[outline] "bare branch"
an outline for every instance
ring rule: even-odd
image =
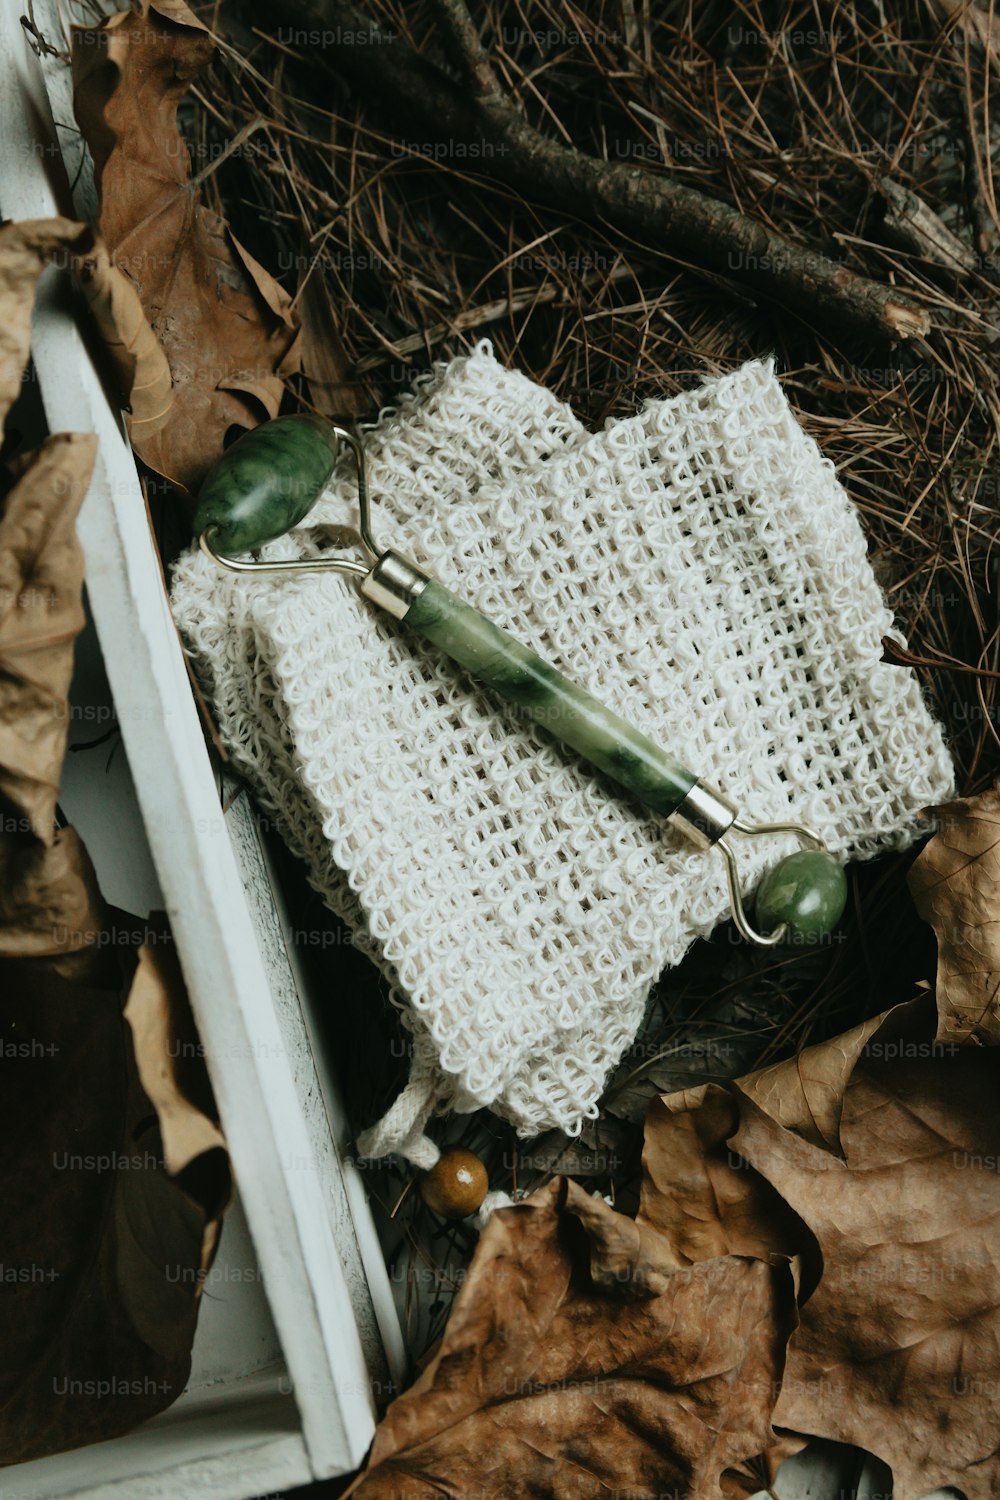
[[[433,8],[442,24],[441,42],[452,65],[463,79],[471,85],[477,97],[502,94],[501,85],[478,31],[463,0],[433,0]]]
[[[814,323],[882,342],[903,340],[930,331],[929,314],[890,287],[862,276],[824,255],[796,245],[726,203],[710,197],[669,176],[629,164],[602,161],[551,139],[533,127],[498,86],[475,94],[397,38],[385,37],[382,45],[346,46],[337,51],[335,64],[411,127],[416,122],[433,138],[489,176],[515,189],[526,199],[614,230],[635,246],[717,273]],[[450,16],[450,45],[485,85],[487,77],[478,60],[483,52],[462,0],[437,0],[438,8]],[[315,0],[312,5],[295,4],[296,20],[310,10],[324,25],[348,33],[379,31],[349,0]]]

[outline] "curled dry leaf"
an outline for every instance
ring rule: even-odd
[[[912,865],[908,882],[917,910],[936,932],[938,947],[936,990],[939,1040],[996,1045],[1000,1040],[1000,785],[979,796],[956,800],[936,810],[941,826]]]
[[[92,864],[77,831],[70,827],[59,829],[50,843],[14,837],[0,838],[0,959],[44,959],[55,973],[78,982],[116,984],[118,975],[104,946],[92,942],[91,934],[102,931],[106,911]]]
[[[367,1469],[353,1492],[356,1500],[409,1500],[446,1494],[598,1498],[609,1495],[717,1497],[721,1472],[767,1443],[768,1417],[795,1311],[789,1265],[728,1256],[677,1269],[660,1237],[560,1178],[522,1204],[491,1216],[438,1350],[413,1388],[394,1403],[377,1432]]]
[[[728,1087],[710,1083],[669,1096],[652,1105],[647,1119],[643,1157],[643,1184],[638,1218],[664,1235],[684,1263],[692,1264],[725,1254],[750,1255],[766,1260],[781,1254],[792,1260],[801,1289],[805,1267],[805,1288],[814,1286],[819,1274],[818,1256],[812,1236],[774,1187],[755,1174],[733,1171],[741,1164],[727,1146],[739,1123],[738,1099]]]
[[[81,596],[84,560],[75,533],[76,517],[88,485],[94,457],[94,439],[89,436],[63,434],[48,438],[37,452],[22,457],[5,477],[0,526],[0,807],[4,812],[3,835],[29,836],[51,843],[68,719],[67,693],[72,671],[74,639],[84,624]],[[9,224],[0,229],[0,434],[19,392],[28,362],[35,287],[43,269],[56,256],[69,254],[85,226],[57,218]]]
[[[147,322],[132,284],[111,263],[106,249],[87,225],[63,218],[14,222],[0,229],[0,436],[7,412],[20,391],[23,371],[29,356],[31,313],[38,276],[53,259],[73,268],[115,369],[131,435],[137,442],[163,424],[173,399],[168,361]]]
[[[135,435],[135,448],[144,462],[182,489],[193,493],[222,451],[228,429],[253,426],[278,412],[283,376],[295,368],[297,323],[286,292],[233,238],[224,222],[202,204],[191,178],[191,159],[176,122],[179,102],[213,54],[212,38],[180,0],[141,0],[133,9],[118,13],[97,27],[73,30],[74,105],[77,119],[94,159],[101,204],[99,226],[115,264],[129,277],[169,362],[175,398],[163,424]]]
[[[140,1083],[157,1113],[165,1171],[201,1205],[205,1215],[200,1271],[207,1272],[217,1247],[222,1217],[231,1194],[229,1162],[176,951],[166,919],[147,924],[148,936],[139,951],[139,958],[124,1014],[131,1029]]]
[[[128,405],[127,426],[133,445],[139,452],[167,422],[174,399],[169,363],[144,313],[134,286],[112,262],[105,246],[98,241],[74,258],[74,271],[117,374],[123,399]]]
[[[81,595],[84,563],[74,527],[88,484],[96,450],[93,437],[64,433],[50,438],[20,465],[20,473],[6,495],[0,517],[0,804],[8,811],[4,832],[30,834],[45,842],[51,842],[68,721],[67,694],[72,673],[74,640],[84,623]]]
[[[877,1015],[819,1046],[811,1046],[787,1062],[752,1073],[739,1082],[740,1092],[780,1125],[792,1130],[814,1145],[842,1156],[840,1128],[846,1086],[870,1039],[884,1024],[883,1017]]]
[[[29,359],[32,312],[37,281],[46,265],[57,255],[67,254],[86,227],[63,217],[6,224],[0,228],[0,437],[3,437],[7,414],[21,390],[23,375]]]
[[[207,31],[207,29],[184,0],[155,0],[151,8],[166,20],[172,21],[181,26]]]

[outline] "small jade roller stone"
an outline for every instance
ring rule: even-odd
[[[846,875],[842,864],[827,851],[809,849],[796,852],[780,860],[762,879],[756,893],[755,910],[758,926],[765,934],[784,923],[788,926],[785,943],[807,945],[830,933],[837,925],[845,908],[847,897]]]
[[[227,451],[209,475],[200,492],[193,523],[195,536],[208,532],[216,550],[227,556],[250,551],[286,533],[306,516],[330,478],[341,446],[330,423],[319,417],[306,413],[273,419],[243,434]]]
[[[453,1147],[443,1151],[437,1163],[421,1178],[419,1189],[422,1199],[432,1211],[443,1217],[454,1219],[465,1217],[477,1211],[485,1199],[489,1186],[488,1174],[481,1159],[469,1150]]]
[[[393,551],[377,552],[370,538],[362,457],[358,449],[361,534],[371,561],[362,566],[329,562],[361,574],[359,592],[444,652],[471,675],[536,720],[554,737],[603,772],[660,817],[676,818],[691,837],[691,801],[705,794],[724,810],[731,806],[665,750],[411,562]],[[281,535],[302,520],[330,478],[344,435],[321,417],[307,414],[274,419],[247,433],[228,449],[203,486],[194,518],[195,530],[222,563]],[[785,857],[762,879],[756,898],[757,917],[766,934],[785,923],[789,943],[810,943],[834,929],[846,902],[846,878],[841,864],[826,851],[809,849]],[[448,1152],[420,1187],[428,1202],[442,1191],[450,1170],[455,1175],[448,1199],[486,1189],[485,1177],[453,1163]],[[713,836],[717,842],[726,826],[725,810]]]

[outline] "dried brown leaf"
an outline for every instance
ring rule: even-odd
[[[738,1102],[729,1089],[712,1083],[655,1101],[647,1117],[643,1156],[643,1182],[638,1219],[658,1230],[687,1264],[726,1254],[748,1255],[767,1260],[775,1254],[815,1262],[813,1239],[777,1192],[757,1175],[737,1170],[742,1164],[727,1145],[739,1124]],[[814,1268],[809,1279],[814,1282],[818,1273]]]
[[[106,910],[90,858],[75,829],[61,828],[49,843],[9,836],[0,837],[0,959],[44,959],[53,971],[82,983],[115,983],[117,970],[109,971],[109,957],[96,935],[104,928]]]
[[[559,1179],[524,1204],[491,1216],[439,1349],[413,1388],[393,1404],[376,1435],[367,1470],[353,1494],[366,1500],[476,1493],[547,1497],[606,1497],[609,1491],[644,1498],[673,1492],[698,1499],[718,1495],[721,1472],[767,1444],[768,1416],[794,1311],[789,1266],[729,1256],[674,1270],[664,1260],[660,1237]]]
[[[995,1044],[1000,1042],[1000,784],[977,797],[958,799],[936,810],[942,825],[911,867],[908,885],[919,913],[934,929],[939,943],[936,985],[939,1041]]]
[[[29,354],[31,314],[37,278],[53,259],[73,268],[119,379],[121,400],[129,409],[129,430],[135,440],[161,426],[172,399],[169,366],[144,314],[131,282],[111,264],[106,248],[87,225],[63,218],[14,222],[0,229],[0,423],[19,392]]]
[[[6,224],[0,228],[0,438],[10,408],[22,389],[22,382],[30,351],[32,312],[37,281],[46,265],[59,255],[66,255],[86,227],[63,217]]]
[[[207,29],[184,0],[155,0],[151,8],[163,18],[174,22],[178,25],[206,31]]]
[[[702,1243],[711,1255],[718,1243],[748,1254],[803,1252],[798,1327],[789,1340],[786,1369],[772,1419],[776,1427],[868,1448],[893,1468],[895,1500],[910,1500],[939,1485],[957,1485],[970,1500],[985,1500],[1000,1484],[992,1395],[1000,1379],[1000,1320],[996,1292],[1000,1214],[1000,1115],[995,1102],[1000,1062],[992,1049],[972,1050],[934,1042],[931,1001],[922,999],[887,1012],[877,1024],[808,1051],[832,1050],[830,1059],[793,1060],[730,1089],[739,1124],[727,1132],[719,1101],[714,1102],[713,1130],[700,1130],[706,1153],[700,1167],[694,1150],[680,1163],[684,1199],[703,1215]],[[661,1175],[645,1183],[641,1218],[656,1208],[679,1115],[705,1107],[697,1092],[686,1100],[677,1095],[649,1118],[646,1153]],[[827,1125],[839,1115],[839,1156],[831,1147],[802,1077],[824,1080],[821,1096]],[[784,1230],[771,1209],[776,1195],[784,1206]],[[666,1201],[679,1197],[667,1180]]]
[[[131,441],[138,452],[166,424],[174,400],[169,362],[146,317],[132,282],[112,263],[106,247],[98,241],[85,253],[74,258],[74,269],[83,293],[116,371],[124,400],[128,405],[127,425]]]
[[[51,841],[68,720],[67,693],[72,672],[74,640],[84,622],[81,595],[84,562],[74,526],[94,467],[95,439],[90,435],[59,434],[49,437],[36,452],[20,456],[3,477],[4,496],[0,516],[0,807],[9,810],[0,832]],[[132,430],[156,428],[170,399],[170,371],[132,290],[86,225],[62,218],[16,222],[0,228],[0,429],[21,387],[29,356],[32,308],[37,280],[45,266],[55,260],[75,268],[121,378],[123,399],[132,402]]]
[[[783,1127],[793,1131],[814,1145],[842,1155],[839,1133],[844,1095],[847,1084],[870,1038],[883,1024],[883,1017],[875,1016],[820,1046],[808,1047],[792,1059],[748,1075],[739,1081],[740,1092]]]
[[[202,204],[192,181],[190,155],[177,126],[177,106],[213,53],[213,39],[183,4],[143,1],[133,10],[117,14],[98,27],[74,29],[73,64],[76,117],[94,158],[101,203],[99,226],[115,263],[133,283],[144,311],[168,358],[175,400],[162,426],[135,435],[136,449],[143,461],[184,490],[194,492],[221,452],[229,428],[250,427],[278,412],[297,325],[285,291],[233,238],[224,222]]]
[[[5,490],[0,507],[0,807],[5,811],[0,829],[0,958],[45,958],[54,972],[82,983],[98,983],[107,976],[106,955],[88,941],[103,921],[104,909],[90,860],[73,829],[55,830],[55,813],[69,717],[67,695],[73,668],[73,642],[85,622],[82,604],[83,558],[74,527],[93,467],[95,443],[90,435],[59,434],[47,438],[38,450],[21,456],[3,477]],[[0,422],[20,389],[30,349],[30,321],[36,283],[45,265],[58,255],[68,255],[87,229],[65,218],[9,224],[0,232]]]
[[[73,643],[84,623],[81,595],[83,560],[74,525],[90,479],[96,444],[90,435],[63,434],[50,437],[21,465],[19,475],[5,497],[0,522],[0,805],[10,813],[3,826],[6,833],[29,833],[44,841],[51,841],[68,721],[67,695],[73,667]]]
[[[437,1353],[411,1392],[393,1405],[377,1436],[360,1495],[380,1498],[468,1492],[470,1477],[482,1490],[554,1497],[598,1494],[612,1479],[629,1493],[739,1493],[759,1471],[814,1435],[870,1449],[893,1468],[897,1500],[910,1500],[938,1484],[956,1484],[973,1500],[995,1493],[999,1477],[990,1398],[1000,1376],[1000,1319],[995,1291],[1000,1200],[1000,1114],[995,1107],[997,1053],[934,1044],[929,998],[898,1007],[797,1058],[728,1086],[706,1085],[662,1101],[648,1117],[641,1213],[631,1222],[573,1185],[547,1189],[523,1207],[492,1219]],[[731,1371],[763,1358],[776,1375],[770,1398],[733,1380],[725,1401],[727,1433],[743,1423],[744,1455],[710,1467],[682,1421],[633,1383],[627,1409],[616,1406],[615,1382],[628,1370],[682,1395],[688,1415],[702,1381],[688,1336],[707,1335],[696,1358],[710,1357],[723,1306],[729,1330],[745,1341],[742,1359],[729,1350],[715,1368]],[[800,1326],[778,1298],[743,1322],[724,1300],[700,1305],[681,1291],[691,1270],[727,1280],[731,1267],[751,1265],[783,1277],[796,1292]],[[661,1309],[674,1364],[661,1365],[647,1318]],[[652,1464],[633,1436],[654,1430],[660,1434]],[[578,1399],[584,1382],[598,1393],[590,1406]],[[781,1371],[780,1334],[787,1337],[785,1370]]]
[[[1000,1314],[996,1290],[1000,1246],[1000,1117],[996,1105],[1000,1067],[993,1052],[934,1051],[930,1010],[923,1007],[923,1025],[894,1025],[891,1016],[849,1081],[841,1128],[845,1159],[842,1163],[747,1113],[734,1146],[775,1186],[815,1232],[824,1256],[823,1278],[800,1312],[801,1322],[789,1345],[788,1366],[774,1415],[775,1425],[868,1448],[892,1467],[895,1500],[913,1500],[938,1486],[955,1485],[971,1500],[985,1500],[1000,1488],[994,1395],[1000,1375]]]
[[[201,1270],[208,1271],[221,1229],[221,1219],[231,1195],[231,1180],[226,1145],[211,1092],[175,946],[165,920],[150,927],[150,935],[142,946],[124,1014],[131,1030],[140,1083],[157,1113],[165,1170],[201,1203],[206,1215]]]

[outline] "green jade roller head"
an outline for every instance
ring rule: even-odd
[[[535,719],[551,734],[679,829],[701,849],[715,848],[723,854],[734,923],[745,940],[762,947],[814,942],[834,929],[847,902],[844,868],[812,830],[794,823],[747,823],[734,804],[624,720],[400,554],[379,547],[373,538],[363,449],[351,432],[315,416],[276,418],[244,434],[226,452],[203,484],[193,523],[202,550],[219,565],[240,574],[335,571],[357,575],[360,593],[438,647],[473,676]],[[300,523],[323,490],[344,447],[352,452],[357,471],[360,539],[365,561],[342,556],[271,562],[243,560],[233,554],[252,552]],[[756,929],[745,913],[731,835],[755,836],[794,833],[807,847],[780,860],[763,878],[756,893]]]

